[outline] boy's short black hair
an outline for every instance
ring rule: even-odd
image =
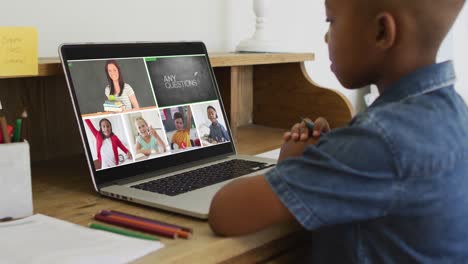
[[[210,109],[214,110],[216,113],[217,111],[213,106],[209,105],[207,108],[207,110]]]
[[[183,121],[183,115],[179,112],[175,112],[173,118],[175,120],[179,118],[181,118]]]
[[[209,105],[207,108],[207,112],[208,110],[209,109],[213,109],[211,110],[215,111],[216,115],[216,118],[218,118],[217,111],[213,106]]]

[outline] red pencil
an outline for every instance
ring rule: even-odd
[[[125,224],[133,225],[136,227],[144,227],[160,231],[172,232],[177,234],[178,237],[186,238],[187,239],[191,237],[191,234],[187,232],[180,229],[166,226],[158,225],[160,224],[150,223],[146,222],[128,218],[116,215],[108,215],[104,217],[106,217],[112,219],[114,219],[122,223],[127,223]]]
[[[184,231],[191,233],[193,233],[193,229],[191,228],[181,226],[160,221],[147,218],[122,212],[113,210],[103,210],[102,209],[101,214],[109,213],[110,214],[119,215],[125,217],[131,218],[132,219],[139,220],[151,223],[159,224],[160,225],[167,226],[183,230]]]
[[[128,228],[145,232],[157,235],[174,239],[178,237],[177,233],[160,230],[155,229],[137,225],[127,223],[120,221],[117,219],[110,218],[106,216],[100,214],[96,214],[94,217],[95,219],[106,223],[113,224],[119,226]]]
[[[165,226],[160,225],[152,223],[150,223],[124,217],[117,215],[109,215],[105,217],[116,219],[124,223],[132,224],[136,226],[142,226],[150,228],[154,228],[155,230],[159,230],[163,231],[172,232],[176,233],[178,237],[186,238],[190,238],[191,234],[178,228],[176,228]]]

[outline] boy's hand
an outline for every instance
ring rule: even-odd
[[[306,122],[310,122],[310,119],[306,118],[304,122],[296,123],[291,129],[291,131],[286,132],[283,137],[284,141],[287,142],[291,140],[295,141],[299,141],[306,142],[312,137],[316,139],[319,138],[322,133],[326,133],[330,131],[330,127],[326,119],[322,117],[318,117],[314,123],[314,127],[313,132],[308,128]]]
[[[314,123],[313,137],[317,139],[318,138],[322,135],[321,134],[327,133],[331,130],[328,122],[325,118],[321,117],[320,117],[316,119]]]
[[[281,148],[280,153],[278,160],[278,163],[282,161],[287,158],[301,156],[305,150],[307,146],[311,144],[310,142],[300,141],[295,141],[291,140],[284,143]]]

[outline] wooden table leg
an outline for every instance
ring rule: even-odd
[[[234,138],[238,137],[237,136],[237,128],[240,126],[247,125],[252,123],[253,107],[253,66],[232,66],[231,69],[231,115],[231,128]]]

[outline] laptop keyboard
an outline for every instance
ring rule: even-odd
[[[201,188],[252,173],[275,165],[273,164],[237,159],[235,159],[198,169],[151,181],[132,186],[132,188],[173,196]]]

